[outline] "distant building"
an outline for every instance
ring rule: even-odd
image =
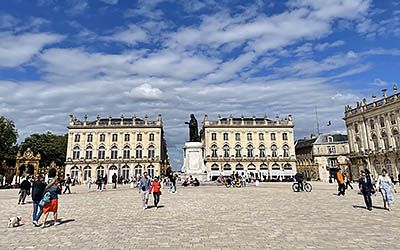
[[[97,117],[96,121],[87,121],[87,116],[82,122],[71,115],[71,117],[68,128],[68,142],[65,173],[80,181],[86,181],[90,175],[93,180],[99,176],[103,176],[107,175],[110,183],[113,174],[115,173],[123,179],[127,179],[141,175],[146,170],[151,177],[158,176],[165,174],[170,171],[168,161],[166,143],[164,137],[163,125],[161,115],[158,115],[156,121],[150,121],[147,116],[141,119],[135,117],[127,118],[123,116],[119,118],[103,118]]]
[[[387,168],[389,175],[393,175],[396,180],[400,169],[400,137],[399,133],[400,127],[400,95],[397,91],[396,84],[393,88],[393,95],[388,96],[386,88],[382,92],[382,98],[377,101],[374,95],[372,102],[368,103],[366,99],[357,103],[356,109],[349,106],[345,107],[345,120],[349,138],[350,152],[350,157],[353,175],[358,176],[359,171],[364,168],[369,168],[375,177],[381,173],[382,168]]]
[[[244,172],[251,176],[258,177],[264,179],[279,179],[291,177],[295,174],[296,168],[296,160],[294,144],[294,127],[291,116],[281,119],[277,118],[273,120],[265,118],[247,117],[241,117],[235,118],[231,116],[227,118],[219,118],[214,121],[209,121],[207,114],[204,119],[202,132],[201,134],[204,147],[204,159],[209,179],[215,179],[220,175],[228,176],[236,172],[240,173]]]
[[[297,170],[302,173],[308,178],[314,180],[319,180],[327,182],[331,181],[335,178],[336,174],[339,169],[344,170],[348,166],[349,162],[347,157],[349,153],[349,148],[347,135],[337,134],[321,134],[321,135],[297,140],[295,147],[297,162]]]

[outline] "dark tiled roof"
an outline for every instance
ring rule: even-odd
[[[315,142],[318,139],[316,138],[310,138],[306,139],[301,139],[297,140],[295,148],[298,149],[310,147],[312,147]]]

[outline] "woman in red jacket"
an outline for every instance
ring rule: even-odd
[[[151,194],[153,191],[154,205],[157,210],[158,208],[158,204],[160,199],[161,191],[161,184],[158,179],[159,178],[155,177],[153,182],[152,183],[151,188],[149,192]]]

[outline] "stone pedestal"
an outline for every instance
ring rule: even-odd
[[[205,173],[206,169],[205,165],[204,164],[203,154],[202,143],[198,142],[186,142],[183,148],[183,153],[184,153],[183,157],[184,161],[182,169],[182,171],[187,177],[191,175],[194,178],[192,179],[196,178],[200,181],[207,181],[207,173]]]

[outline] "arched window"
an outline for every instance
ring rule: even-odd
[[[86,151],[86,157],[84,158],[88,159],[92,159],[92,155],[93,151],[91,146],[87,146]]]
[[[375,151],[379,150],[379,146],[378,137],[374,134],[373,133],[372,137],[374,148]]]
[[[289,147],[288,145],[284,145],[283,148],[283,157],[289,157],[290,156]]]
[[[267,165],[263,163],[263,164],[260,165],[260,170],[268,170],[268,166]]]
[[[155,156],[155,149],[153,145],[152,145],[148,147],[148,158],[154,158]]]
[[[225,164],[223,168],[225,172],[226,171],[230,171],[231,170],[231,166],[229,164]]]
[[[92,142],[93,140],[93,135],[92,134],[88,134],[87,138],[87,142]]]
[[[211,157],[217,157],[217,146],[216,145],[212,145],[211,148]]]
[[[287,133],[283,133],[282,136],[282,140],[287,141],[288,139],[288,134]]]
[[[236,166],[236,171],[240,171],[244,170],[244,168],[242,164],[238,163]]]
[[[142,146],[138,145],[136,148],[136,158],[141,159],[142,157]]]
[[[287,164],[284,165],[284,170],[292,170],[292,166],[291,165],[287,163]]]
[[[253,164],[249,164],[247,168],[249,171],[253,171],[256,170],[256,166]]]
[[[130,157],[130,147],[127,145],[126,145],[123,150],[123,158],[125,159],[129,159]]]
[[[149,165],[147,168],[148,176],[149,174],[150,178],[154,178],[155,177],[155,173],[154,166],[153,165]]]
[[[99,141],[101,142],[105,142],[105,134],[100,134],[99,138],[100,136]]]
[[[252,145],[251,144],[247,146],[247,157],[253,157],[253,153],[254,149]]]
[[[224,157],[229,157],[230,153],[230,149],[228,145],[224,145],[223,148],[224,153]]]
[[[386,133],[384,131],[382,134],[383,145],[384,143],[384,148],[385,150],[389,150],[389,139]]]
[[[393,173],[392,164],[390,160],[388,159],[386,159],[384,163],[385,165],[385,167],[387,171],[389,176],[391,176]]]
[[[80,158],[80,151],[79,146],[75,146],[73,149],[73,159],[76,160]]]
[[[105,148],[104,146],[100,146],[98,150],[98,158],[101,159],[105,159]]]
[[[117,146],[113,146],[111,149],[111,159],[117,159],[118,157],[118,150]]]
[[[390,120],[392,125],[395,125],[396,123],[396,118],[394,114],[392,114],[394,113],[390,114]]]
[[[80,134],[75,134],[75,137],[74,142],[80,142]]]
[[[220,170],[218,165],[214,163],[211,167],[211,171],[219,171]]]
[[[379,175],[381,172],[382,168],[380,163],[379,160],[375,160],[374,163],[375,168]]]
[[[276,145],[272,145],[271,148],[271,156],[273,157],[277,157],[278,156],[277,153],[277,146]]]
[[[98,166],[96,170],[97,174],[98,178],[99,176],[102,177],[104,176],[104,173],[105,171],[103,166],[99,166],[99,168]]]
[[[242,156],[241,153],[242,147],[240,145],[236,145],[235,148],[235,156],[237,157],[241,157]]]
[[[400,136],[398,130],[394,129],[393,132],[392,132],[395,143],[396,148],[399,149],[400,149]]]
[[[136,165],[138,166],[135,166],[134,171],[135,171],[134,174],[135,172],[135,177],[143,176],[142,175],[142,167],[140,165]]]
[[[259,156],[260,158],[264,158],[266,156],[265,151],[265,146],[264,145],[260,145],[259,148]]]
[[[71,168],[71,178],[74,179],[78,178],[79,170],[80,169],[76,166],[75,166]]]
[[[126,180],[130,179],[129,178],[129,167],[128,165],[124,165],[122,168],[122,178]]]
[[[83,171],[84,171],[84,181],[87,181],[90,176],[91,179],[91,174],[92,168],[90,166],[86,166]]]
[[[280,166],[279,165],[275,163],[275,164],[272,165],[272,170],[280,170]]]

